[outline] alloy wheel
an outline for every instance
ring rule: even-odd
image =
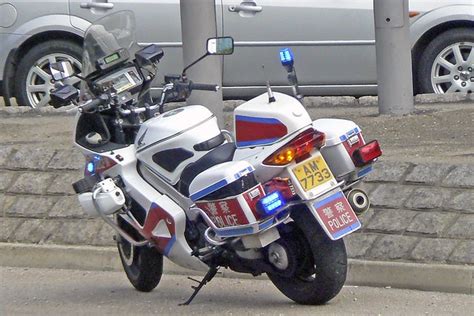
[[[50,92],[55,88],[53,79],[50,70],[50,64],[53,63],[63,61],[70,61],[75,71],[79,74],[81,70],[81,63],[75,58],[69,55],[60,53],[55,53],[44,56],[36,61],[33,67],[29,71],[27,75],[26,88],[29,104],[32,108],[40,108],[49,104],[50,100]],[[66,84],[78,87],[80,79],[76,77],[71,77],[62,81]]]
[[[459,42],[451,45],[442,50],[435,59],[431,71],[431,80],[433,91],[438,94],[453,92],[472,92],[474,89],[474,43],[470,42]]]

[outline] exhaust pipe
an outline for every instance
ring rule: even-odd
[[[368,210],[370,206],[370,203],[368,195],[362,190],[360,189],[353,189],[347,194],[347,198],[349,203],[353,209],[357,216],[359,216]]]

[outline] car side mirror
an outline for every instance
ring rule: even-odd
[[[62,62],[51,63],[50,66],[51,73],[54,79],[54,80],[59,81],[71,77],[75,75],[75,72],[73,67],[70,61],[60,61]]]
[[[234,41],[232,37],[217,37],[213,38],[209,38],[207,41],[207,53],[210,55],[229,55],[233,53],[234,49]]]
[[[50,93],[51,103],[52,104],[54,108],[59,108],[66,105],[70,104],[70,103],[78,98],[79,94],[79,90],[74,87],[75,86],[68,85],[64,85],[54,90]]]

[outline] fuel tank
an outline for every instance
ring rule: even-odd
[[[203,106],[197,105],[192,105],[169,111],[151,119],[142,124],[136,138],[135,143],[137,150],[137,159],[146,165],[158,176],[173,185],[177,183],[183,169],[189,164],[197,160],[207,153],[216,143],[223,142],[221,132],[218,126],[216,117],[208,109]]]

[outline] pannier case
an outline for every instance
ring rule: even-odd
[[[356,167],[352,159],[352,155],[354,151],[365,144],[365,142],[360,127],[353,122],[348,120],[336,119],[319,119],[313,122],[313,127],[317,130],[326,133],[326,145],[320,149],[320,151],[338,181],[345,180],[354,180],[362,176],[371,171],[371,165],[360,168]]]

